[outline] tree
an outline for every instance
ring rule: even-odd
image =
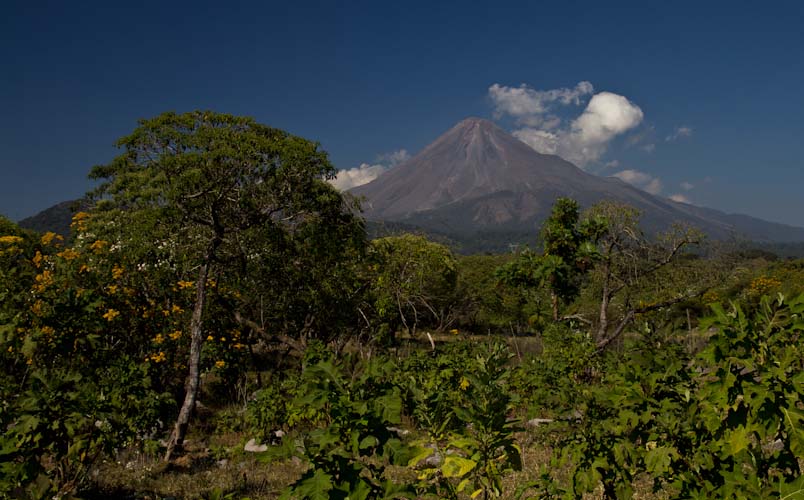
[[[248,269],[249,263],[259,259],[260,248],[275,243],[280,247],[287,235],[310,219],[329,213],[350,220],[350,208],[342,195],[324,181],[334,176],[335,170],[317,144],[283,131],[256,123],[252,118],[198,111],[182,114],[169,112],[152,119],[141,120],[136,131],[116,143],[125,151],[110,163],[93,168],[89,177],[103,181],[92,195],[98,202],[97,232],[111,233],[115,244],[124,245],[134,255],[148,256],[155,244],[171,246],[175,257],[174,265],[183,272],[194,270],[194,296],[189,326],[191,340],[184,399],[166,453],[168,461],[176,448],[182,446],[199,388],[201,351],[205,338],[205,314],[211,275],[222,280],[233,280]]]
[[[638,315],[668,307],[701,294],[706,290],[709,279],[692,279],[691,266],[682,266],[685,253],[704,239],[702,233],[692,228],[677,226],[651,240],[639,230],[639,211],[632,207],[615,202],[606,201],[595,205],[585,215],[586,220],[593,220],[604,229],[598,239],[598,262],[594,271],[596,281],[600,284],[597,331],[595,336],[598,350],[604,349],[621,335],[628,324]],[[611,308],[615,296],[620,298],[618,306],[622,310],[618,320],[612,329]],[[651,300],[644,300],[648,295],[652,296]]]
[[[529,250],[522,252],[518,259],[501,268],[500,277],[506,283],[519,286],[534,287],[546,286],[550,289],[552,314],[554,322],[559,320],[559,300],[567,304],[578,295],[583,275],[589,270],[596,257],[595,241],[602,232],[602,226],[597,219],[591,218],[581,221],[579,215],[579,204],[570,198],[558,198],[552,209],[551,215],[543,224],[540,235],[544,252],[540,255]]]
[[[446,328],[454,318],[450,317],[449,312],[457,281],[457,263],[450,250],[443,245],[429,241],[424,237],[407,234],[400,236],[380,238],[372,242],[370,260],[371,300],[380,320],[389,330],[389,335],[393,336],[398,326],[402,325],[408,331],[415,333],[417,326],[428,321],[440,329]]]

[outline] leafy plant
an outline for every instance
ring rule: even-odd
[[[304,434],[295,453],[299,452],[310,464],[309,470],[283,493],[283,498],[332,498],[337,499],[396,498],[408,496],[411,492],[410,488],[396,483],[383,475],[387,463],[400,464],[406,462],[408,449],[388,426],[400,424],[402,404],[398,388],[389,379],[395,367],[390,361],[373,359],[364,361],[354,356],[345,356],[338,360],[323,360],[305,369],[300,397],[293,405],[312,408],[326,415],[326,425]]]
[[[573,464],[572,486],[566,490],[567,498],[591,491],[602,483],[605,498],[630,497],[634,479],[642,473],[653,479],[654,490],[669,489],[681,498],[792,498],[804,493],[804,485],[798,460],[804,453],[804,368],[803,364],[804,295],[788,301],[782,295],[775,299],[764,298],[757,310],[747,312],[736,303],[727,311],[716,304],[713,317],[702,322],[702,327],[717,329],[706,348],[693,360],[678,345],[647,341],[617,364],[601,386],[591,389],[581,410],[582,418],[563,443],[565,463]]]
[[[456,498],[459,493],[466,491],[474,498],[482,494],[484,498],[499,497],[503,492],[501,479],[509,472],[521,469],[521,452],[514,440],[514,433],[518,428],[515,421],[508,419],[512,408],[511,401],[506,385],[510,372],[506,366],[511,353],[503,343],[491,344],[488,351],[477,355],[472,362],[465,366],[458,387],[465,397],[460,403],[452,408],[452,413],[461,426],[445,434],[445,444],[436,439],[428,446],[421,447],[418,454],[409,463],[414,466],[422,462],[435,453],[440,454],[441,462],[426,466],[421,475],[420,490],[432,496]],[[431,432],[431,436],[438,438],[440,434]]]

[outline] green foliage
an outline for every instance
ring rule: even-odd
[[[517,259],[500,269],[499,276],[502,281],[515,286],[535,288],[547,286],[553,295],[553,320],[558,319],[558,300],[568,303],[579,294],[582,276],[590,269],[597,256],[596,241],[604,231],[605,225],[602,219],[592,218],[580,219],[578,203],[568,198],[559,198],[553,206],[551,214],[542,226],[541,235],[543,246],[543,254],[537,254],[529,250],[522,252]]]
[[[462,398],[445,414],[439,415],[443,422],[427,422],[436,426],[429,430],[430,439],[426,446],[420,447],[416,456],[410,461],[410,465],[417,465],[436,452],[442,462],[424,467],[419,490],[430,496],[456,498],[462,492],[470,493],[473,498],[483,493],[484,498],[502,496],[502,480],[505,474],[521,469],[521,452],[514,440],[514,433],[517,429],[516,421],[508,419],[513,407],[507,384],[510,372],[506,365],[511,355],[505,344],[498,343],[487,346],[484,353],[482,349],[460,370],[461,376],[457,389]],[[446,424],[453,420],[458,424],[450,430]],[[433,396],[423,401],[425,405]],[[423,396],[423,391],[416,395]]]
[[[371,283],[370,298],[379,323],[385,325],[384,331],[391,336],[401,326],[413,333],[420,324],[427,324],[444,329],[455,319],[450,316],[450,307],[453,302],[457,279],[457,265],[454,256],[445,246],[431,242],[421,236],[407,235],[382,238],[372,241],[367,280]]]
[[[89,468],[101,454],[144,438],[147,432],[157,430],[158,419],[164,412],[168,399],[153,393],[146,367],[135,360],[94,373],[95,377],[84,377],[76,372],[59,369],[37,368],[30,373],[20,392],[13,399],[4,401],[6,416],[3,423],[5,431],[0,437],[0,491],[15,491],[24,496],[39,497],[46,494],[64,495],[73,493],[85,483]]]
[[[283,494],[283,498],[396,498],[408,496],[409,489],[395,483],[384,476],[385,463],[402,464],[407,460],[407,449],[389,426],[401,423],[402,404],[399,390],[390,380],[390,375],[395,367],[392,362],[373,359],[364,361],[351,355],[339,360],[323,360],[305,369],[300,397],[293,405],[309,407],[326,415],[326,426],[304,434],[300,443],[303,456],[310,462],[310,469]]]
[[[508,335],[525,333],[531,330],[531,326],[538,329],[541,325],[532,320],[542,316],[542,306],[544,302],[544,292],[538,289],[510,286],[499,281],[496,270],[516,258],[511,254],[500,255],[483,255],[461,256],[457,259],[458,268],[457,301],[456,305],[458,317],[457,325],[470,331],[500,333]]]
[[[804,456],[804,303],[804,294],[788,301],[781,295],[776,299],[764,298],[756,310],[747,312],[735,303],[729,312],[719,307],[714,307],[715,316],[702,324],[704,328],[717,328],[718,332],[700,355],[696,399],[686,416],[692,425],[690,450],[680,450],[696,467],[678,475],[682,493],[697,496],[772,498],[785,496],[795,483],[800,494],[804,489],[798,480],[801,475],[798,458]]]
[[[530,416],[544,417],[564,417],[575,412],[583,389],[599,381],[603,373],[604,367],[603,359],[596,355],[594,343],[588,334],[563,323],[553,323],[548,326],[541,335],[542,348],[540,353],[526,356],[512,368],[511,382],[511,391],[519,397],[518,405],[527,411]]]
[[[781,296],[776,300],[765,298],[756,310],[747,312],[734,303],[729,313],[719,306],[714,307],[715,316],[703,322],[701,327],[717,329],[704,351],[691,360],[679,346],[655,340],[645,342],[618,363],[600,387],[591,389],[582,408],[582,419],[562,445],[568,462],[574,464],[573,483],[567,495],[572,496],[593,490],[602,481],[606,497],[629,497],[637,474],[648,473],[656,490],[669,488],[682,498],[792,498],[791,492],[801,492],[799,458],[804,450],[804,410],[804,369],[802,365],[804,296],[788,301]]]
[[[465,375],[473,368],[476,356],[482,352],[484,346],[476,346],[468,342],[440,345],[436,351],[415,351],[400,362],[400,367],[395,376],[396,384],[404,390],[402,394],[405,413],[411,417],[414,423],[427,432],[431,440],[438,441],[444,439],[448,431],[459,429],[460,423],[455,417],[454,409],[464,404],[466,400],[464,389],[469,382]]]

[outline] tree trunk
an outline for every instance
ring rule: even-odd
[[[201,265],[196,286],[196,297],[190,326],[191,334],[191,344],[188,365],[188,375],[185,387],[185,397],[182,405],[172,434],[167,447],[165,462],[170,461],[175,449],[181,449],[184,441],[192,412],[195,406],[200,380],[200,360],[203,341],[202,322],[202,316],[205,304],[208,274],[209,258]]]
[[[599,342],[606,338],[608,327],[608,309],[610,300],[609,277],[609,265],[608,261],[605,261],[603,269],[604,278],[603,281],[603,286],[599,316],[599,320],[598,331],[596,341]]]

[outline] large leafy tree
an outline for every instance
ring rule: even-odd
[[[199,389],[201,351],[206,335],[205,326],[211,277],[218,286],[237,282],[258,263],[277,263],[278,259],[265,257],[282,251],[291,236],[314,220],[321,226],[324,218],[336,225],[348,225],[360,232],[361,228],[343,195],[323,181],[334,176],[335,170],[317,144],[275,128],[262,125],[250,118],[198,111],[184,114],[165,113],[152,119],[142,120],[132,134],[117,141],[124,152],[108,164],[94,167],[90,177],[103,181],[93,194],[98,201],[95,231],[107,234],[112,244],[124,246],[130,258],[141,261],[145,272],[165,265],[164,253],[169,254],[168,269],[192,281],[194,296],[189,320],[190,346],[184,399],[169,443],[166,459],[170,459],[175,448],[182,445]]]
[[[595,242],[605,228],[600,220],[592,218],[581,221],[578,202],[569,198],[558,198],[553,206],[551,214],[543,224],[540,235],[543,246],[542,255],[528,250],[521,253],[518,258],[500,269],[500,277],[506,283],[517,286],[536,287],[546,286],[550,289],[552,316],[556,322],[559,318],[559,302],[568,303],[578,295],[582,278],[591,268],[597,254]]]
[[[392,337],[399,326],[414,334],[418,326],[425,324],[433,325],[440,329],[446,328],[454,319],[450,314],[450,307],[453,300],[457,281],[457,263],[451,251],[443,245],[429,241],[423,237],[409,234],[387,237],[372,241],[371,248],[369,279],[371,283],[371,301],[380,321]]]

